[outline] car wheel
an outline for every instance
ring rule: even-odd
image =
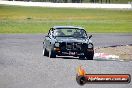
[[[80,55],[79,58],[80,59],[85,59],[85,56],[84,55]]]
[[[85,56],[87,60],[93,60],[94,55],[94,51],[89,52],[85,53]]]
[[[43,48],[43,56],[49,56],[49,53],[46,48]]]
[[[54,50],[51,50],[49,54],[49,57],[52,58],[56,58],[56,54]]]

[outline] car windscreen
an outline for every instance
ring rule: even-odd
[[[55,37],[80,37],[78,38],[82,37],[80,38],[84,37],[87,37],[86,31],[84,29],[70,28],[58,28],[60,29],[55,29],[53,34],[54,34]]]

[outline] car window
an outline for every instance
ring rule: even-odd
[[[54,36],[59,37],[87,37],[86,31],[83,29],[77,29],[71,28],[73,29],[55,29],[54,32]]]

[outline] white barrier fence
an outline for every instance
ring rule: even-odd
[[[117,9],[132,9],[132,3],[130,4],[106,4],[94,3],[96,4],[90,3],[57,3],[43,2],[29,2],[15,1],[0,1],[0,4],[8,5],[12,5],[25,6],[32,6],[47,7],[53,7],[60,8],[58,7],[67,8],[102,8]]]

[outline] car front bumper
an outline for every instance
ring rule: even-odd
[[[55,51],[57,55],[62,56],[77,56],[84,55],[84,53],[94,52],[94,50],[92,49],[87,49],[86,51],[82,50],[62,50],[59,48],[54,48]]]

